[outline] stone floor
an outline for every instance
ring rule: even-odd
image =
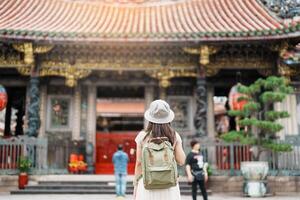
[[[0,200],[117,200],[117,198],[113,195],[11,195],[3,193],[1,194],[0,195]],[[252,198],[242,197],[236,194],[214,194],[208,197],[209,200],[221,200],[225,199],[236,200],[243,199],[256,200],[261,200],[261,198]],[[266,200],[299,200],[300,198],[300,194],[298,193],[293,193],[291,194],[277,194],[279,195],[263,198]],[[183,195],[182,200],[191,200],[191,196],[184,196]],[[132,200],[133,198],[132,196],[128,196],[124,199],[127,200]],[[199,196],[198,200],[202,200],[201,196],[200,198]]]

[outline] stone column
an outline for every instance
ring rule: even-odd
[[[207,132],[209,139],[215,139],[215,124],[214,107],[214,99],[213,101],[214,95],[214,87],[212,85],[208,85],[207,88]]]
[[[213,101],[214,95],[214,89],[213,85],[207,85],[207,125],[208,141],[213,143],[215,139],[215,125],[214,106],[214,99]],[[207,151],[208,149],[208,161],[212,166],[215,170],[216,166],[216,159],[217,161],[216,154],[216,146],[210,146],[209,144]]]
[[[197,79],[196,92],[195,98],[196,102],[196,110],[194,118],[194,123],[196,131],[196,134],[198,137],[202,137],[207,135],[207,99],[206,82],[205,78],[202,77],[198,77]]]
[[[81,90],[80,86],[77,85],[74,89],[74,94],[73,98],[74,98],[73,110],[74,110],[72,118],[73,120],[72,140],[80,140],[80,132],[81,112]]]
[[[145,86],[145,110],[148,109],[148,108],[150,104],[154,99],[154,87],[152,86]],[[147,125],[147,121],[145,120],[144,120],[144,127],[145,129]]]
[[[291,117],[283,119],[279,119],[279,121],[284,128],[279,132],[278,131],[277,136],[282,140],[284,140],[286,136],[296,135],[298,134],[297,115],[297,106],[296,95],[294,94],[290,94],[292,95],[288,95],[285,100],[281,103],[276,103],[274,104],[275,110],[280,111],[287,111]]]
[[[96,134],[96,107],[97,91],[96,86],[92,85],[88,85],[88,96],[87,121],[88,121],[87,125],[87,129],[86,148],[86,156],[88,167],[88,173],[93,173],[94,171],[94,165],[96,154],[96,150],[95,152],[96,146]]]
[[[39,86],[39,78],[34,76],[33,75],[30,79],[30,90],[29,88],[30,99],[28,111],[28,128],[27,135],[30,136],[37,136],[38,130],[40,126],[40,118],[39,113],[40,105]]]
[[[47,87],[46,85],[42,85],[40,88],[40,124],[41,122],[40,127],[38,137],[43,137],[45,136],[46,128],[46,118],[47,102]]]

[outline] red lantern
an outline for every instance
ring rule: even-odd
[[[242,110],[244,106],[247,102],[246,100],[238,101],[239,98],[245,96],[245,95],[238,92],[237,89],[238,85],[236,85],[232,87],[229,94],[229,105],[231,110]]]
[[[0,111],[1,111],[6,107],[7,103],[7,98],[8,100],[7,94],[5,89],[1,84],[0,86]]]

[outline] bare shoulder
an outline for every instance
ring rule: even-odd
[[[137,144],[141,144],[145,137],[146,137],[147,133],[143,130],[139,132],[136,137],[135,140]]]

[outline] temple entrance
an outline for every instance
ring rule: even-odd
[[[128,154],[129,158],[128,173],[133,174],[134,172],[135,158],[135,149],[136,145],[134,140],[137,134],[144,126],[143,115],[145,109],[144,92],[144,87],[127,87],[117,86],[115,87],[98,87],[97,92],[97,120],[96,149],[96,161],[95,170],[96,174],[113,174],[113,168],[112,157],[117,148],[118,144],[122,144],[124,151]]]

